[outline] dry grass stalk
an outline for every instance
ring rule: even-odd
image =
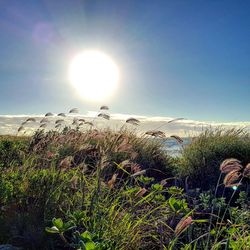
[[[241,184],[236,182],[239,181],[240,176],[241,178],[241,174],[238,170],[234,170],[228,173],[227,174],[224,179],[224,185],[227,187],[237,186]]]
[[[114,188],[114,185],[116,181],[118,174],[113,174],[112,178],[109,180],[107,184],[110,189]]]
[[[137,197],[142,197],[147,191],[147,189],[145,188],[140,188],[140,190],[134,195]]]
[[[240,161],[236,159],[232,158],[228,159],[227,159],[222,162],[220,166],[220,171],[223,173],[228,173],[235,170],[238,171],[240,171],[243,167],[240,163]]]
[[[185,217],[180,220],[175,229],[175,234],[178,236],[179,235],[186,230],[189,226],[190,225],[192,224],[193,220],[191,216],[187,216],[189,217]]]

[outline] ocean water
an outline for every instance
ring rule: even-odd
[[[184,147],[191,143],[191,138],[181,138],[183,139],[183,143],[181,146],[176,140],[172,139],[163,140],[163,146],[164,150],[166,150],[169,154],[170,155],[176,157],[180,156]]]

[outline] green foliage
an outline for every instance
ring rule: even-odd
[[[211,129],[205,131],[197,137],[193,139],[191,144],[184,148],[183,154],[177,166],[180,178],[188,177],[189,188],[193,188],[198,187],[204,190],[210,189],[214,190],[217,182],[220,175],[219,166],[224,159],[231,158],[235,158],[240,160],[243,164],[247,164],[250,160],[250,138],[248,134],[242,130],[221,130],[223,129],[211,130]]]
[[[214,187],[220,162],[228,157],[236,157],[246,164],[249,156],[248,146],[249,144],[248,135],[239,131],[207,132],[195,139],[191,145],[184,150],[183,158],[172,160],[162,151],[159,141],[147,140],[127,131],[114,132],[109,130],[100,131],[94,130],[83,132],[66,128],[63,133],[53,132],[38,132],[31,138],[0,138],[2,160],[0,184],[0,242],[21,246],[24,249],[63,249],[100,250],[173,249],[240,249],[244,250],[249,248],[249,237],[250,218],[248,193],[241,191],[235,200],[234,207],[221,195],[215,196],[213,190],[200,192],[211,179],[211,187]],[[198,187],[193,195],[189,192],[185,193],[183,186],[171,186],[174,172],[179,172],[182,178],[189,176],[188,183]],[[178,167],[177,171],[172,168],[173,161]],[[201,178],[205,178],[205,184]]]
[[[3,137],[0,141],[0,168],[7,168],[11,166],[11,165],[15,165],[16,166],[22,164],[22,163],[24,156],[24,152],[27,146],[25,140],[13,140],[12,137],[8,138]]]

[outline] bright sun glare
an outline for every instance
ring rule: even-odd
[[[95,101],[101,101],[111,96],[114,92],[118,84],[119,76],[119,71],[117,66],[111,58],[105,54],[99,51],[92,50],[88,50],[79,54],[75,56],[70,64],[69,71],[69,77],[70,81],[75,88],[84,99]]]

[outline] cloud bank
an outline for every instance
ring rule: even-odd
[[[123,126],[125,126],[129,129],[136,129],[137,132],[143,133],[149,130],[154,130],[156,129],[165,132],[167,136],[174,135],[184,136],[186,137],[190,136],[194,136],[198,134],[202,131],[207,128],[212,128],[221,127],[230,129],[231,128],[244,128],[250,132],[250,122],[229,122],[225,123],[209,122],[191,120],[185,119],[169,123],[169,121],[175,119],[174,117],[159,117],[141,116],[129,114],[110,114],[111,120],[106,120],[97,117],[97,112],[90,111],[85,114],[66,115],[68,117],[57,117],[59,116],[48,117],[49,121],[46,130],[54,129],[55,125],[55,121],[59,119],[64,119],[63,127],[64,126],[72,125],[72,122],[75,117],[80,118],[84,118],[86,121],[93,122],[95,127],[99,129],[107,127],[114,129],[119,129]],[[0,115],[0,134],[3,135],[9,134],[10,135],[15,135],[22,122],[23,122],[28,118],[35,118],[37,122],[29,122],[24,125],[25,130],[19,133],[20,135],[25,133],[29,134],[38,129],[41,124],[40,122],[44,115]],[[125,120],[132,117],[140,120],[140,125],[136,127],[130,124],[125,124]],[[83,125],[82,129],[89,129],[88,125]]]

